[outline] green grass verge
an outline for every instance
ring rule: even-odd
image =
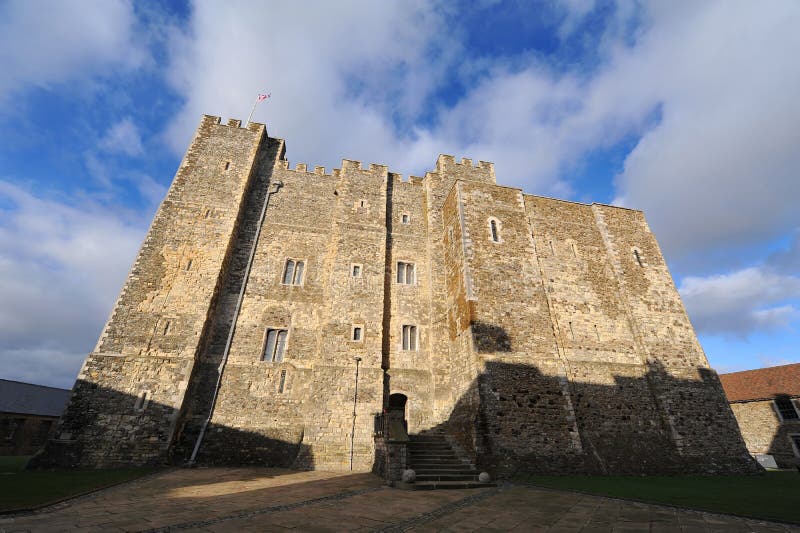
[[[133,468],[129,469],[25,471],[24,467],[30,457],[16,457],[0,456],[0,511],[7,511],[31,508],[54,502],[100,488],[139,477],[154,471],[153,469]]]
[[[574,490],[599,495],[672,505],[700,510],[800,523],[800,474],[796,471],[774,471],[758,476],[729,476],[707,477],[698,476],[670,477],[594,476],[529,476],[517,478],[518,480],[540,486],[558,489]]]

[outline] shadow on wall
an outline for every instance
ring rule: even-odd
[[[597,364],[574,365],[572,371],[580,376],[583,369],[585,381],[567,380],[563,377],[544,374],[534,365],[487,361],[484,370],[457,402],[446,422],[431,429],[446,433],[455,448],[480,468],[502,478],[518,473],[657,474],[719,474],[764,472],[747,452],[737,425],[723,394],[717,375],[711,369],[697,368],[696,379],[681,379],[671,376],[660,364],[652,364],[644,375],[632,377],[615,374],[630,369],[628,365]]]
[[[474,348],[480,353],[507,352],[511,352],[511,340],[504,328],[496,325],[478,321],[471,322]]]
[[[781,419],[776,412],[773,404],[772,414],[776,417],[778,424],[777,429],[772,436],[767,453],[773,456],[779,468],[800,469],[800,419]],[[791,401],[788,396],[782,396],[787,401]],[[781,399],[781,396],[776,396],[775,400]]]
[[[58,467],[109,468],[136,466],[159,466],[169,464],[184,465],[189,455],[175,454],[175,444],[181,437],[179,428],[170,442],[171,425],[178,415],[173,407],[107,388],[79,379],[73,390],[76,395],[42,449],[28,463],[28,469]],[[294,442],[255,430],[243,430],[210,423],[196,459],[199,465],[245,465],[279,467],[293,467],[296,458],[308,447],[302,444],[302,428],[296,433],[300,436]],[[305,453],[304,469],[313,469],[312,453]]]

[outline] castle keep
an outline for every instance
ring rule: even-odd
[[[340,470],[375,470],[391,476],[391,462],[399,460],[381,412],[399,412],[409,433],[441,435],[460,456],[498,476],[514,471],[624,473],[687,472],[751,472],[759,468],[749,457],[715,372],[709,368],[655,239],[640,211],[597,204],[587,205],[535,196],[496,183],[493,164],[441,155],[426,176],[404,179],[384,166],[344,160],[338,170],[287,163],[284,140],[269,137],[264,126],[205,116],[155,217],[101,337],[81,369],[68,406],[37,464],[100,466],[165,463],[250,464]]]

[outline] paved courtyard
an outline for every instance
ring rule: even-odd
[[[205,531],[209,532],[246,531],[480,531],[619,532],[623,531],[684,532],[771,532],[800,531],[797,527],[563,492],[510,485],[490,489],[434,491],[403,491],[386,488],[380,479],[369,474],[347,474],[323,472],[299,472],[280,469],[235,468],[167,471],[91,495],[32,515],[0,518],[0,533],[23,531],[45,532],[68,531]]]

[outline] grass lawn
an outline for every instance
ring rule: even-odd
[[[666,504],[701,510],[800,523],[800,473],[796,471],[772,471],[760,476],[730,476],[708,477],[695,476],[675,477],[589,476],[525,476],[517,479],[536,485],[550,488],[574,490],[593,494]]]
[[[123,481],[136,478],[154,471],[153,469],[133,468],[129,469],[81,470],[25,471],[24,467],[30,457],[18,457],[0,456],[0,511],[5,511],[29,508],[53,502],[99,488]]]

